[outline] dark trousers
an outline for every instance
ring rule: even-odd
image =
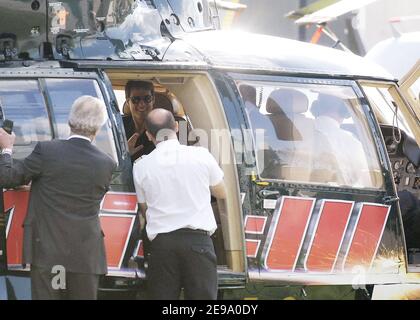
[[[151,299],[168,300],[174,300],[179,299],[181,290],[184,287],[184,299],[189,300],[215,300],[217,297],[217,260],[212,241],[209,235],[203,232],[191,231],[182,229],[173,232],[160,234],[151,242],[151,253],[149,258],[148,281],[149,294]]]
[[[57,273],[52,273],[53,270],[42,267],[31,265],[31,284],[32,300],[60,300],[64,299],[75,300],[97,300],[97,293],[99,282],[99,275],[93,274],[88,274],[65,272],[65,278],[57,278],[64,275]]]

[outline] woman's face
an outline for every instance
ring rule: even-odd
[[[131,114],[135,120],[138,119],[144,119],[147,115],[153,108],[154,102],[154,97],[150,90],[138,88],[133,88],[130,93],[130,98],[129,96],[128,101],[130,108]]]

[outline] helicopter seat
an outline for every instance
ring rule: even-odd
[[[277,138],[280,144],[276,149],[283,154],[280,167],[279,178],[283,180],[298,181],[309,181],[311,173],[312,161],[312,149],[313,143],[314,123],[313,119],[306,117],[305,113],[308,111],[309,103],[307,96],[301,91],[291,88],[282,88],[274,91],[269,96],[267,101],[266,110],[275,130]]]

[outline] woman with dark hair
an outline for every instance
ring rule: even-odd
[[[144,81],[135,81],[131,80],[127,82],[125,89],[126,102],[124,106],[124,111],[125,115],[123,117],[124,126],[128,143],[129,152],[133,162],[142,155],[149,154],[155,147],[153,143],[148,139],[145,133],[145,119],[149,112],[153,109],[155,101],[155,96],[153,83]]]

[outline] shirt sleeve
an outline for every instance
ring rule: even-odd
[[[134,167],[133,168],[133,176],[134,184],[136,192],[137,198],[138,203],[146,203],[146,201],[144,189],[142,185],[142,180],[138,171],[140,170],[136,167],[138,167],[138,163],[135,163]]]
[[[209,151],[207,151],[208,157],[209,176],[210,177],[209,182],[210,182],[210,186],[214,186],[222,182],[224,175],[223,171],[221,169],[213,156]]]

